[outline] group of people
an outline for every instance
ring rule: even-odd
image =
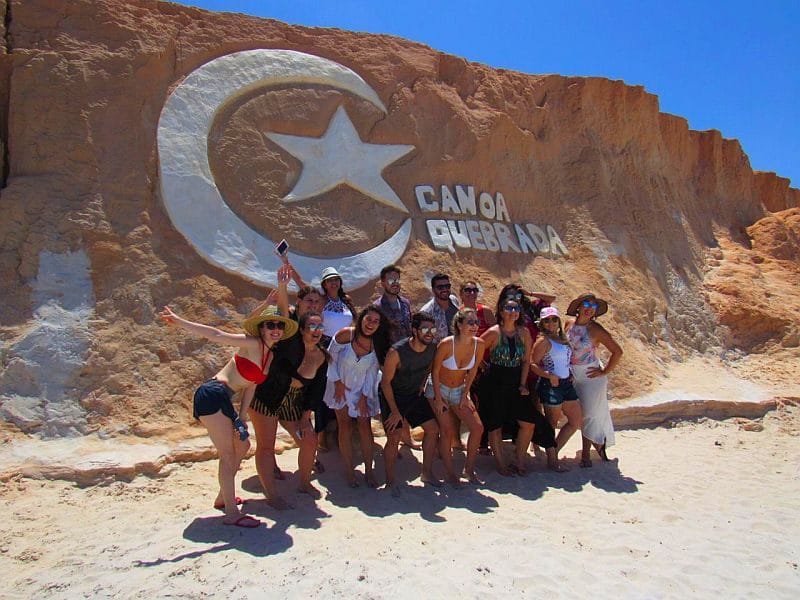
[[[278,422],[298,443],[298,491],[316,498],[321,495],[311,478],[325,468],[315,455],[330,422],[335,418],[345,481],[354,488],[360,484],[353,453],[353,426],[357,431],[366,485],[376,487],[372,418],[381,418],[386,436],[383,452],[386,486],[395,497],[402,493],[394,471],[401,441],[418,449],[410,435],[411,427],[423,429],[421,479],[426,485],[443,486],[433,467],[437,456],[443,464],[446,483],[454,487],[483,483],[474,466],[479,452],[491,453],[501,476],[525,475],[531,444],[544,448],[550,470],[564,471],[557,454],[576,431],[582,432],[581,467],[591,467],[591,447],[606,461],[606,448],[615,442],[607,398],[607,373],[617,366],[623,351],[596,319],[607,312],[609,303],[593,294],[583,294],[569,303],[566,313],[575,318],[563,323],[554,296],[509,284],[502,288],[494,308],[478,303],[478,282],[464,281],[456,297],[448,275],[439,272],[431,278],[432,298],[417,311],[401,293],[401,269],[391,264],[380,270],[381,297],[359,311],[344,289],[341,275],[332,266],[322,270],[320,289],[307,285],[288,261],[278,271],[278,288],[243,321],[244,333],[230,333],[182,318],[165,306],[161,318],[193,334],[237,349],[219,373],[196,389],[193,406],[194,416],[205,426],[219,456],[219,492],[213,506],[225,512],[224,523],[244,527],[258,527],[261,522],[238,509],[242,500],[235,495],[235,475],[250,446],[247,419],[252,421],[256,437],[255,466],[268,503],[279,509],[287,507],[274,482],[284,477],[274,458]],[[288,282],[293,279],[300,289],[294,307],[289,304]],[[453,448],[467,450],[462,471],[456,470]],[[505,455],[504,439],[515,440],[513,459]],[[597,357],[600,345],[609,352],[605,365]],[[461,441],[462,427],[468,432],[466,448]]]

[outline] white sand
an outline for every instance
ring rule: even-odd
[[[800,407],[783,407],[765,416],[762,431],[746,431],[754,423],[737,419],[682,424],[673,428],[621,431],[611,455],[619,460],[587,469],[576,468],[561,476],[544,471],[542,462],[525,478],[507,479],[491,474],[485,488],[438,491],[413,481],[399,500],[380,490],[346,488],[339,477],[335,451],[321,456],[329,468],[318,483],[331,492],[315,505],[309,497],[296,497],[296,509],[277,513],[259,500],[245,506],[268,525],[254,531],[224,526],[212,504],[215,462],[170,466],[166,477],[85,488],[65,482],[15,478],[3,486],[0,501],[4,517],[0,535],[1,597],[271,598],[328,597],[400,598],[483,597],[506,595],[568,597],[617,595],[628,598],[719,597],[797,598],[800,586]],[[251,459],[241,472],[245,497],[259,497]],[[418,462],[406,449],[400,473],[417,476]],[[278,458],[284,470],[292,468],[297,453],[291,450]],[[478,467],[488,475],[492,460],[483,456]],[[295,483],[289,478],[281,487],[289,494]],[[577,437],[568,446],[570,456],[579,447]]]

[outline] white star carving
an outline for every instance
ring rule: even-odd
[[[345,184],[378,202],[407,213],[409,212],[398,196],[382,177],[381,173],[388,166],[414,149],[414,145],[388,145],[370,144],[362,142],[344,107],[339,105],[324,135],[319,138],[272,133],[265,133],[266,137],[303,163],[301,174],[291,191],[283,198],[283,202],[293,202],[311,198]]]

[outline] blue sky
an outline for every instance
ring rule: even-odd
[[[800,187],[800,4],[797,0],[750,2],[736,0],[720,1],[561,1],[509,0],[505,2],[432,0],[374,1],[334,0],[190,0],[181,2],[210,10],[238,12],[271,18],[290,23],[396,35],[472,61],[533,74],[556,73],[565,75],[602,76],[642,86],[659,97],[661,111],[686,117],[694,130],[719,129],[724,137],[739,139],[755,170],[773,171],[792,180],[792,187]]]

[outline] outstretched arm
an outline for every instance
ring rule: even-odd
[[[184,319],[173,312],[169,306],[165,306],[159,314],[160,318],[167,324],[176,326],[198,337],[203,337],[213,342],[221,344],[239,347],[249,347],[259,342],[255,339],[248,338],[245,334],[236,334],[225,332],[213,327],[194,322]]]
[[[531,292],[524,289],[520,289],[520,292],[525,295],[533,297],[543,301],[549,304],[555,301],[556,297],[555,295],[542,292],[536,291]]]

